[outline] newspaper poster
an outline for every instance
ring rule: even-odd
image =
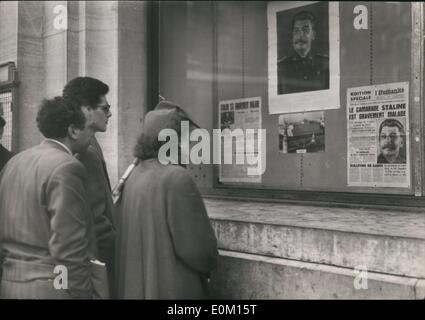
[[[352,88],[347,89],[347,141],[348,145],[347,152],[348,186],[383,187],[401,187],[406,188],[410,187],[410,161],[408,100],[409,94],[409,82],[404,82]]]
[[[338,2],[310,1],[269,1],[267,13],[268,33],[268,80],[269,114],[315,111],[340,108],[340,71],[339,6]]]
[[[278,121],[279,147],[279,153],[306,153],[325,152],[325,131],[324,114],[323,110],[318,112],[299,113],[279,115]]]
[[[261,158],[259,155],[259,129],[261,129],[261,97],[248,98],[222,101],[219,104],[219,121],[222,138],[221,141],[221,160],[219,168],[219,181],[226,183],[261,183],[261,175],[251,175],[249,169],[263,164],[251,165],[247,163],[246,156],[251,152],[253,156],[258,158],[261,163]],[[255,129],[249,131],[254,134],[247,134],[247,129]]]

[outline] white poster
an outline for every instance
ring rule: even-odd
[[[389,187],[410,187],[410,161],[408,100],[409,96],[409,82],[404,82],[352,88],[347,89],[347,153],[348,186]]]
[[[268,9],[268,84],[269,114],[284,113],[289,113],[340,108],[339,24],[339,2],[291,2],[269,2]]]
[[[250,165],[245,161],[249,152],[261,161],[261,157],[259,157],[259,129],[261,129],[261,97],[248,98],[222,101],[219,104],[219,122],[222,133],[223,139],[221,156],[222,160],[219,169],[219,182],[226,182],[261,183],[261,174],[257,175],[250,175],[248,169],[260,166],[263,164]],[[254,129],[252,134],[247,134],[247,129]],[[228,159],[232,162],[225,160],[225,157],[231,155]],[[232,143],[225,143],[226,140]],[[237,143],[238,140],[243,143]]]

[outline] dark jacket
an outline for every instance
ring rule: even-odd
[[[5,148],[0,144],[0,171],[1,171],[7,162],[12,158],[13,155],[14,154]]]
[[[395,160],[391,163],[398,164],[405,164],[407,159],[400,154],[399,154]],[[377,163],[382,164],[386,164],[390,163],[384,156],[382,153],[380,153],[377,159]]]
[[[278,62],[278,94],[284,94],[302,92],[320,90],[329,89],[329,57],[322,55],[309,53],[305,58],[301,58],[298,54],[294,53],[293,55],[282,59]]]
[[[114,250],[116,233],[113,221],[113,206],[111,194],[111,188],[106,165],[101,148],[95,138],[93,138],[86,152],[77,155],[77,157],[85,167],[87,171],[87,196],[89,207],[93,216],[97,247],[97,258],[101,261],[106,263],[108,271],[109,285],[112,295],[113,291],[112,285],[114,281],[113,279],[114,259],[115,254]]]
[[[96,139],[93,138],[86,152],[81,154],[78,154],[77,157],[85,167],[87,171],[87,191],[89,206],[93,215],[95,224],[95,230],[99,255],[99,260],[106,262],[110,255],[109,251],[114,244],[115,238],[115,229],[113,225],[113,206],[111,194],[111,188],[105,162],[102,151]]]

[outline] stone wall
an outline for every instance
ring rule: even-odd
[[[217,270],[213,274],[212,284],[215,298],[239,299],[425,299],[425,217],[419,208],[418,212],[408,212],[398,208],[391,211],[366,208],[359,209],[355,208],[319,207],[292,204],[225,200],[206,198],[205,203],[217,237],[220,251],[220,257]]]
[[[42,138],[36,127],[35,120],[38,105],[43,98],[48,98],[61,94],[63,87],[68,81],[77,76],[89,76],[98,78],[109,85],[110,91],[107,97],[111,107],[112,116],[106,133],[98,133],[97,137],[103,149],[112,184],[114,184],[132,160],[132,150],[140,125],[139,120],[147,110],[147,47],[146,40],[148,3],[136,1],[45,1],[41,2],[31,1],[0,2],[0,63],[11,61],[16,62],[20,83],[18,94],[19,115],[18,120],[18,150],[26,149],[40,142]]]

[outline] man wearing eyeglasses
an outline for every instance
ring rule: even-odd
[[[303,11],[294,15],[292,22],[292,44],[294,52],[291,56],[282,58],[278,62],[278,94],[284,94],[301,92],[319,90],[329,89],[329,57],[317,53],[313,53],[312,46],[316,38],[315,25],[315,16],[310,11]]]
[[[377,159],[377,163],[382,163],[387,164],[389,163],[402,164],[406,163],[406,157],[403,151],[404,141],[404,128],[400,121],[393,119],[386,119],[380,124],[379,133],[379,141],[380,153]]]
[[[89,146],[86,152],[78,154],[78,158],[86,168],[88,174],[87,185],[87,196],[91,211],[93,215],[97,242],[98,255],[98,259],[106,264],[108,274],[109,290],[113,296],[114,255],[115,231],[113,220],[111,191],[111,187],[105,162],[102,150],[94,134]],[[69,82],[65,87],[63,91],[63,97],[69,103],[81,104],[87,106],[89,111],[88,120],[89,124],[94,132],[106,132],[108,121],[111,116],[110,108],[106,96],[109,91],[109,86],[97,79],[89,77],[77,77]]]

